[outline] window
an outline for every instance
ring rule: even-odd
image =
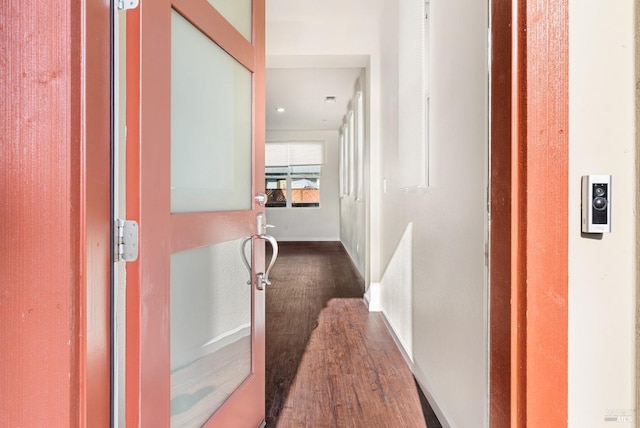
[[[351,197],[359,201],[364,197],[365,155],[365,115],[363,94],[361,88],[361,81],[357,81],[357,90],[348,106],[348,110],[343,119],[343,124],[340,130],[340,197]]]
[[[355,181],[356,193],[356,199],[361,200],[364,196],[364,134],[365,130],[364,125],[364,105],[362,92],[358,91],[356,95],[356,143],[355,141],[356,149],[356,177]]]
[[[277,168],[279,167],[272,168],[266,167],[266,187],[267,200],[266,207],[286,207],[288,198],[287,197],[288,192],[289,168]]]
[[[316,141],[307,141],[305,142],[275,142],[266,144],[265,160],[266,168],[265,173],[267,200],[266,207],[287,207],[291,208],[306,207],[320,207],[320,190],[321,168],[324,157],[324,143]]]
[[[347,148],[348,152],[347,163],[348,171],[347,186],[347,194],[352,195],[354,190],[355,172],[356,161],[355,160],[355,115],[352,109],[348,114],[348,146]]]
[[[411,0],[403,4],[399,11],[400,15],[400,20],[403,24],[399,33],[398,68],[399,72],[403,77],[398,85],[398,107],[397,111],[400,122],[398,132],[398,163],[402,166],[391,182],[393,187],[406,192],[422,192],[428,187],[428,113],[429,71],[429,27],[431,18],[429,10],[429,2],[422,0]]]
[[[340,130],[339,144],[340,158],[340,165],[339,169],[340,177],[340,197],[345,197],[347,194],[347,185],[346,181],[347,173],[346,144],[346,124],[343,125]]]
[[[341,153],[340,168],[341,196],[346,197],[352,195],[353,191],[354,177],[354,137],[355,133],[354,126],[354,117],[353,110],[351,110],[351,104],[349,104],[349,110],[344,119],[340,137],[340,149]]]
[[[321,165],[315,165],[313,166],[269,167],[266,168],[266,181],[267,207],[320,207],[320,185]]]

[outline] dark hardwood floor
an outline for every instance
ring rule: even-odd
[[[280,246],[280,256],[271,274],[272,286],[267,288],[266,389],[266,419],[268,427],[425,427],[425,422],[418,394],[410,371],[387,329],[380,313],[369,313],[362,299],[364,285],[341,244],[336,242],[293,243],[284,241]]]
[[[316,326],[320,312],[332,298],[357,298],[363,296],[364,283],[339,242],[281,242],[279,258],[270,275],[272,285],[267,288],[266,324],[267,328],[266,347],[266,419],[268,426],[273,426],[283,406],[312,332]]]

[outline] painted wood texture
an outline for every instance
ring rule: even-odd
[[[170,145],[170,59],[169,55],[170,37],[170,3],[166,1],[142,2],[137,9],[127,11],[127,69],[126,73],[127,85],[126,202],[127,218],[139,222],[139,259],[127,265],[126,310],[127,329],[126,336],[126,416],[127,426],[137,427],[142,426],[167,427],[170,417],[169,312],[169,290],[170,224],[169,220],[170,204],[169,189]]]
[[[490,323],[489,327],[490,361],[490,427],[495,428],[510,427],[511,373],[511,321],[511,148],[511,36],[511,0],[495,0],[491,4],[492,24],[491,98],[491,126],[490,219]]]
[[[511,370],[511,427],[518,428],[526,426],[526,272],[526,108],[526,79],[523,75],[526,71],[526,0],[512,3],[513,52],[512,57],[512,133],[511,168],[512,174],[511,193],[512,197],[511,210]]]
[[[0,216],[7,231],[5,243],[0,250],[0,339],[5,346],[0,358],[0,426],[108,426],[109,416],[109,267],[110,255],[109,162],[109,6],[93,0],[79,6],[58,0],[35,5],[7,0],[0,8],[3,35],[1,39],[3,58],[0,62],[3,125],[0,134],[0,186],[3,202],[0,206]],[[92,39],[83,38],[83,27],[92,27]]]
[[[69,426],[79,418],[79,406],[75,398],[80,392],[80,381],[76,367],[80,358],[80,344],[75,332],[80,322],[78,315],[80,273],[78,267],[81,212],[71,208],[80,206],[79,187],[80,166],[79,89],[71,76],[77,76],[79,61],[79,32],[72,28],[80,23],[66,2],[56,1],[40,5],[11,1],[3,4],[2,71],[2,106],[3,128],[0,137],[0,185],[2,190],[1,219],[7,231],[0,253],[1,272],[0,315],[0,339],[4,345],[0,358],[0,426]]]
[[[512,426],[567,426],[567,391],[568,229],[568,30],[567,1],[538,2],[534,0],[519,0],[514,7],[513,147],[512,276],[513,309],[512,314]],[[551,209],[554,215],[546,215]]]
[[[81,269],[85,269],[85,282],[81,281],[80,304],[82,316],[86,315],[86,324],[79,328],[86,340],[86,361],[83,373],[86,391],[86,415],[83,419],[89,427],[108,426],[110,421],[111,317],[112,222],[111,203],[111,106],[110,102],[111,80],[110,57],[111,53],[110,28],[111,11],[108,2],[91,0],[83,3],[87,28],[91,28],[90,35],[83,39],[84,69],[82,79],[85,83],[85,89],[77,88],[82,95],[84,128],[82,147],[84,151],[83,179],[80,190],[86,208],[84,229],[85,239],[81,244],[81,254],[86,254],[86,258],[80,257]]]

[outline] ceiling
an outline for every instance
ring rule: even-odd
[[[350,99],[354,91],[354,85],[361,70],[357,68],[268,68],[266,72],[266,124],[267,130],[339,130]],[[335,102],[325,102],[326,97],[335,97]],[[285,112],[276,112],[279,107],[285,108]]]
[[[302,61],[278,61],[270,56],[269,46],[281,51],[271,44],[267,44],[266,101],[266,130],[339,130],[346,112],[348,103],[353,94],[356,81],[362,68],[354,68],[355,63],[366,63],[366,60],[357,60],[343,65],[329,57],[309,61],[308,57]],[[267,34],[270,25],[276,25],[280,22],[325,22],[329,25],[336,20],[351,20],[374,19],[379,13],[383,0],[266,0],[266,16]],[[336,103],[326,103],[324,99],[329,96],[336,97]],[[275,110],[280,106],[286,110],[280,114]]]
[[[316,19],[327,19],[331,20],[340,19],[348,20],[374,18],[378,17],[384,0],[266,0],[266,16],[268,22],[270,20],[277,21]]]

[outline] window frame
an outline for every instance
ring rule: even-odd
[[[268,193],[267,181],[275,179],[286,179],[286,185],[285,192],[286,200],[284,206],[278,205],[273,205],[267,200],[265,207],[271,209],[296,209],[300,208],[305,209],[315,208],[317,209],[322,207],[321,195],[322,183],[321,185],[322,173],[322,165],[297,165],[299,166],[275,167],[265,167],[265,189]],[[298,189],[293,189],[293,180],[302,179],[316,180],[318,185],[318,201],[308,204],[302,204],[299,202],[294,203],[294,198],[293,191]],[[299,168],[317,168],[317,171],[295,171]],[[287,171],[269,173],[270,168],[273,170],[280,169]]]

